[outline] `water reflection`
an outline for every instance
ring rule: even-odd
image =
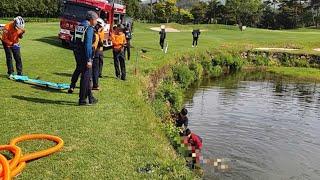
[[[315,83],[310,83],[294,81],[281,77],[266,73],[258,73],[240,73],[234,74],[225,78],[211,79],[206,80],[193,88],[188,92],[186,105],[189,110],[190,128],[202,137],[205,145],[203,153],[206,158],[224,158],[228,159],[232,169],[228,172],[224,173],[214,172],[213,167],[205,166],[205,179],[233,179],[237,180],[264,179],[320,179],[320,86]]]

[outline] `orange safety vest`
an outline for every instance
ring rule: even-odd
[[[120,31],[119,35],[113,34],[111,36],[113,47],[114,50],[121,50],[126,43],[126,41],[125,34],[121,32]]]
[[[104,40],[104,38],[105,34],[103,29],[99,29],[99,31],[97,32],[95,32],[95,40],[93,44],[94,50],[98,50],[103,51],[103,46],[99,47],[99,43],[102,44],[103,44]]]
[[[3,30],[2,39],[2,40],[6,45],[10,47],[14,44],[18,43],[20,41],[18,40],[22,38],[22,34],[26,31],[15,28],[14,23],[15,22],[11,22],[7,24],[6,24]]]

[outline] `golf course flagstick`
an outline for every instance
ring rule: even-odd
[[[166,45],[164,53],[166,54],[168,50],[168,42],[166,40]]]

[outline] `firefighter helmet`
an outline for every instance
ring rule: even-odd
[[[105,23],[103,19],[99,18],[98,17],[97,22],[101,27],[104,27]]]
[[[18,17],[14,18],[14,22],[15,26],[16,27],[20,29],[24,29],[25,27],[25,23],[24,19],[20,16],[16,16]]]

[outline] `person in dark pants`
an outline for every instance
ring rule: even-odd
[[[9,78],[11,76],[10,75],[14,73],[14,70],[12,60],[12,55],[16,62],[16,67],[17,73],[18,75],[22,75],[22,63],[20,49],[19,39],[22,39],[25,32],[24,28],[25,26],[25,22],[23,18],[19,16],[15,18],[14,17],[14,21],[7,24],[5,26],[3,30],[2,38],[1,38],[6,57],[6,62],[8,71],[7,72]]]
[[[197,47],[198,43],[198,40],[201,33],[199,29],[194,29],[192,33],[193,36],[193,40],[192,47],[196,47],[195,46]]]
[[[92,66],[93,72],[92,76],[93,84],[92,90],[100,90],[99,83],[99,76],[101,76],[103,63],[103,54],[104,36],[104,21],[100,18],[96,21],[98,22],[96,26],[95,27],[95,40],[93,45],[94,47],[95,52],[94,55],[93,68]]]
[[[76,82],[77,82],[79,77],[81,73],[81,57],[79,56],[80,52],[76,49],[78,48],[74,48],[73,52],[75,57],[76,64],[76,68],[73,73],[72,75],[70,87],[68,91],[69,94],[70,92],[70,94],[74,92],[74,88],[76,87]]]
[[[132,34],[129,27],[129,23],[128,25],[125,29],[124,33],[125,33],[126,40],[126,44],[124,48],[124,54],[127,55],[127,60],[130,60],[130,52],[131,44]]]
[[[165,27],[164,25],[161,25],[161,29],[159,33],[160,37],[160,43],[159,41],[161,48],[162,52],[164,48],[164,43],[166,38],[166,34]]]
[[[115,74],[117,78],[121,78],[121,80],[126,80],[126,71],[125,62],[124,51],[124,47],[126,43],[126,39],[124,34],[123,32],[124,26],[119,24],[115,29],[114,33],[112,35],[113,53],[114,62],[115,70]]]
[[[79,105],[91,105],[97,103],[98,100],[93,97],[91,89],[92,68],[93,56],[94,29],[94,27],[97,23],[98,16],[96,12],[92,11],[88,11],[86,16],[86,20],[76,27],[75,34],[75,38],[74,36],[76,49],[75,52],[76,54],[76,58],[78,58],[79,67],[81,75],[80,84],[79,101]],[[88,98],[88,103],[87,101]]]

